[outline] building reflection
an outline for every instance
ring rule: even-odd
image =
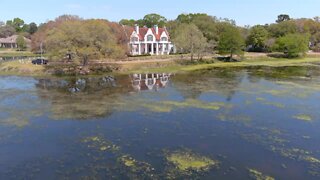
[[[160,89],[161,88],[165,88],[167,85],[172,74],[170,73],[163,73],[159,74],[158,73],[154,74],[136,74],[130,75],[132,86],[136,92],[137,91],[154,90],[156,91]]]

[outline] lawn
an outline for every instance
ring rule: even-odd
[[[124,65],[124,69],[129,73],[137,73],[160,72],[178,72],[193,71],[197,70],[214,68],[243,67],[264,66],[277,67],[294,66],[319,65],[320,61],[320,58],[308,58],[294,59],[290,59],[280,58],[282,59],[275,58],[271,58],[261,57],[263,58],[249,59],[238,62],[223,62],[215,60],[214,63],[206,64],[182,65],[179,63],[170,63],[172,64],[166,66],[162,66],[158,64],[153,67],[150,65],[147,69],[146,66],[139,66],[135,65],[130,68],[130,66]]]
[[[18,51],[15,49],[10,49],[0,48],[0,57],[14,57],[21,56],[34,57],[39,56],[35,54],[30,51]]]
[[[4,62],[0,63],[0,75],[24,75],[39,76],[44,75],[44,66],[38,65],[34,65],[29,61],[24,60],[22,61],[14,61]]]

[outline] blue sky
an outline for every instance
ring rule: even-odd
[[[0,5],[0,21],[4,21],[18,17],[24,19],[27,23],[34,22],[38,23],[45,22],[63,14],[69,14],[78,15],[84,18],[102,18],[114,21],[118,21],[124,18],[129,18],[138,19],[149,13],[157,13],[162,15],[169,19],[175,19],[180,13],[191,13],[200,12],[205,13],[219,17],[234,19],[238,25],[249,25],[270,23],[274,22],[278,15],[282,13],[289,14],[292,18],[306,17],[311,18],[316,16],[320,16],[320,0],[13,0],[1,0]]]

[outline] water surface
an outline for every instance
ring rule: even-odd
[[[97,178],[120,179],[214,179],[254,179],[272,177],[276,179],[320,179],[320,102],[320,68],[313,67],[262,68],[256,67],[247,69],[213,69],[181,74],[142,74],[81,78],[55,78],[45,79],[9,76],[0,76],[0,179],[58,179],[68,178],[75,179]],[[186,155],[188,160],[194,160],[192,156],[209,162],[207,166],[198,169],[192,167],[184,169],[172,160],[174,155]]]

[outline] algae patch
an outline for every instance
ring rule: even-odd
[[[274,180],[274,178],[270,176],[266,175],[265,175],[261,172],[257,171],[259,170],[253,169],[248,169],[250,174],[250,176],[252,179],[261,180]]]
[[[268,105],[273,106],[279,108],[285,108],[285,105],[281,103],[275,102],[270,102],[268,101],[264,98],[257,98],[255,99],[265,105]]]
[[[109,141],[102,137],[97,136],[93,136],[91,137],[87,137],[82,140],[82,142],[86,144],[88,148],[89,148],[101,151],[107,151],[116,152],[120,150],[120,147],[115,145],[110,141]]]
[[[299,114],[295,116],[292,117],[298,120],[308,121],[312,121],[312,117],[310,115],[304,114]]]
[[[130,178],[128,179],[159,179],[155,173],[155,169],[148,163],[143,161],[139,161],[135,159],[129,155],[127,155],[129,154],[119,155],[118,160],[119,164],[123,166],[126,171],[126,175]]]
[[[198,171],[206,171],[210,170],[210,168],[218,166],[219,162],[215,160],[211,159],[207,157],[196,154],[189,150],[178,150],[180,151],[175,151],[167,154],[166,159],[168,162],[173,164],[176,168],[177,169],[182,172],[188,172],[189,170]]]

